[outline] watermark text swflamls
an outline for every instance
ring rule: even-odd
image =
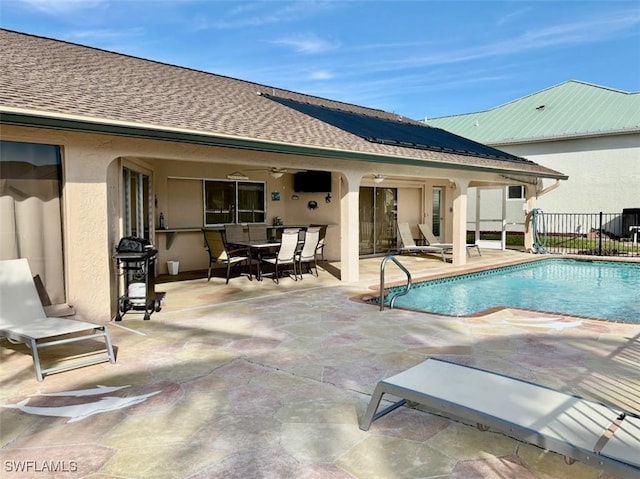
[[[78,465],[77,461],[53,460],[44,460],[40,461],[36,460],[5,460],[3,464],[3,468],[5,472],[10,473],[35,472],[38,473],[67,472],[74,472],[78,471]]]

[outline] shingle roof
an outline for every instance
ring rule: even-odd
[[[640,93],[630,93],[578,81],[571,80],[486,111],[429,119],[427,123],[482,143],[495,145],[570,138],[578,137],[640,132]]]
[[[51,39],[0,29],[0,97],[1,121],[7,121],[8,112],[23,111],[62,117],[68,116],[104,125],[122,123],[148,129],[195,132],[202,137],[230,137],[327,150],[328,157],[332,151],[346,152],[366,161],[418,164],[447,167],[501,170],[546,177],[565,177],[560,173],[528,161],[517,162],[441,151],[431,151],[372,142],[292,108],[271,100],[261,93],[372,117],[415,124],[428,129],[424,124],[387,112],[334,101],[222,76]]]

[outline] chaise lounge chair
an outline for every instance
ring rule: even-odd
[[[424,239],[425,245],[440,247],[449,249],[453,250],[453,243],[441,243],[437,242],[430,229],[429,225],[425,224],[418,224],[418,227]],[[467,256],[471,256],[470,251],[472,249],[476,249],[478,256],[482,256],[481,252],[478,245],[474,243],[471,243],[466,245]]]
[[[360,428],[366,432],[373,421],[409,402],[421,404],[431,411],[461,421],[478,425],[481,430],[494,429],[516,439],[564,455],[567,463],[577,460],[626,478],[640,478],[640,417],[636,414],[510,377],[480,369],[431,358],[411,368],[378,383],[360,423]],[[378,412],[378,408],[384,393],[401,399]]]
[[[449,253],[452,251],[452,247],[443,247],[431,245],[426,246],[416,245],[408,223],[398,223],[397,227],[398,231],[399,245],[398,249],[400,253],[416,253],[439,254],[441,257],[443,262],[446,262],[445,253]]]
[[[4,337],[13,343],[24,343],[31,349],[37,380],[42,381],[45,375],[108,361],[115,364],[115,357],[107,326],[89,322],[57,317],[47,317],[38,294],[27,259],[20,259],[0,261],[0,337]],[[47,368],[42,367],[40,359],[40,350],[49,347],[87,340],[90,339],[103,339],[106,348],[90,352],[91,358],[82,360],[74,356],[65,359],[66,364]]]

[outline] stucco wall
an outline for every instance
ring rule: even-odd
[[[117,184],[113,184],[115,171],[112,142],[106,138],[61,131],[3,126],[3,140],[43,143],[62,146],[63,185],[62,208],[64,261],[67,302],[75,307],[79,314],[87,319],[105,321],[111,318],[111,287],[113,276],[111,254],[112,241],[115,229],[113,222],[120,219],[113,214],[119,201],[116,197]]]
[[[569,176],[568,181],[561,181],[559,187],[537,198],[537,207],[548,213],[621,213],[624,208],[640,208],[640,135],[618,135],[595,138],[588,138],[521,145],[494,145],[501,149],[561,172]],[[501,218],[502,194],[500,189],[482,191],[481,218]],[[524,200],[506,199],[507,231],[522,231]],[[471,229],[475,220],[476,200],[475,189],[470,189],[467,218]],[[485,229],[495,229],[498,223],[485,223]],[[550,180],[543,180],[543,188],[551,186],[554,182]]]
[[[569,176],[569,180],[561,182],[561,186],[538,199],[538,205],[543,211],[551,213],[594,213],[598,212],[613,213],[621,212],[625,208],[640,208],[640,134],[569,140],[521,145],[508,145],[500,148],[511,153],[525,157],[537,163],[562,172]],[[545,181],[545,187],[550,185],[552,181]]]
[[[164,141],[3,125],[3,140],[43,143],[61,146],[63,159],[63,193],[62,197],[64,257],[67,301],[86,319],[109,321],[116,313],[115,263],[113,257],[116,245],[123,234],[122,166],[138,170],[151,177],[156,205],[152,214],[155,221],[162,210],[170,227],[189,227],[195,230],[176,234],[171,249],[167,249],[167,235],[161,232],[152,238],[159,250],[158,272],[166,272],[166,260],[180,260],[182,270],[205,269],[208,263],[199,229],[202,225],[201,178],[225,178],[228,173],[240,170],[252,180],[265,181],[267,186],[267,224],[279,215],[287,224],[329,224],[325,257],[330,260],[341,260],[341,278],[350,282],[358,279],[358,189],[360,185],[372,185],[373,172],[386,175],[385,186],[401,188],[424,188],[424,203],[411,211],[405,204],[399,205],[399,215],[414,222],[422,214],[426,223],[431,210],[431,185],[443,186],[444,241],[450,241],[453,221],[452,190],[447,186],[461,174],[460,170],[366,162],[270,153]],[[267,173],[269,165],[285,168],[319,169],[333,172],[331,202],[326,202],[326,193],[297,193],[299,199],[293,200],[293,178],[289,173],[276,180]],[[190,203],[177,207],[169,203],[180,198],[170,198],[170,182],[177,178],[191,182]],[[480,181],[501,181],[496,173],[478,172],[473,175]],[[317,210],[308,210],[308,200],[317,201]],[[270,194],[275,191],[280,193],[280,201],[273,201]]]
[[[67,301],[86,319],[109,321],[116,312],[115,267],[113,253],[122,234],[122,165],[151,175],[157,204],[153,214],[156,221],[161,210],[166,214],[168,226],[201,227],[203,223],[201,199],[185,214],[175,215],[175,208],[170,212],[168,192],[170,178],[190,178],[201,195],[201,178],[226,178],[227,174],[243,168],[251,180],[267,182],[267,223],[278,215],[287,223],[327,223],[333,225],[327,230],[328,245],[325,252],[326,259],[337,259],[340,254],[339,174],[334,174],[332,199],[330,203],[325,202],[325,194],[299,194],[300,200],[292,201],[293,179],[291,173],[274,180],[266,169],[273,164],[312,168],[317,161],[258,152],[232,150],[213,147],[42,129],[3,126],[3,140],[43,143],[61,146],[63,161],[63,234]],[[157,265],[159,274],[167,271],[166,260],[178,259],[183,270],[206,269],[209,259],[204,250],[201,231],[176,234],[171,250],[166,249],[166,237],[160,234],[152,238],[159,250]],[[309,198],[317,201],[319,208],[311,212],[305,207]],[[281,192],[281,201],[271,201],[272,191]],[[222,162],[246,162],[242,167]],[[263,161],[262,165],[246,166],[258,160]]]
[[[238,166],[215,163],[191,162],[179,162],[167,160],[154,160],[154,181],[158,204],[154,212],[156,221],[161,211],[164,215],[167,228],[200,228],[204,225],[202,179],[225,179],[226,175],[238,170]],[[250,181],[264,181],[266,185],[266,224],[271,225],[276,215],[288,225],[328,224],[325,259],[335,259],[339,257],[339,231],[337,227],[339,220],[339,194],[335,194],[339,188],[338,175],[334,175],[330,202],[326,201],[327,193],[294,193],[293,188],[293,175],[288,173],[277,179],[272,178],[264,168],[245,168],[240,170],[249,177]],[[181,270],[186,271],[206,269],[208,265],[208,255],[204,249],[201,231],[187,231],[174,234],[171,246],[167,249],[167,234],[160,232],[155,233],[155,243],[159,251],[158,258],[158,272],[164,275],[167,271],[167,261],[179,261]],[[318,208],[313,211],[307,207],[310,200],[316,201]],[[272,199],[272,192],[280,193],[280,200]],[[202,251],[200,255],[193,252]]]

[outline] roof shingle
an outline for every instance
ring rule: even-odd
[[[119,122],[161,129],[182,129],[206,135],[233,137],[369,155],[384,161],[384,157],[414,162],[424,160],[430,164],[467,165],[477,168],[498,169],[550,177],[562,177],[562,174],[528,161],[516,162],[452,152],[421,150],[409,147],[372,142],[259,94],[265,92],[278,97],[347,111],[376,118],[397,120],[396,114],[311,96],[209,73],[46,38],[0,29],[0,107],[54,115],[67,115],[99,123]],[[428,128],[424,125],[407,118],[401,120]]]

